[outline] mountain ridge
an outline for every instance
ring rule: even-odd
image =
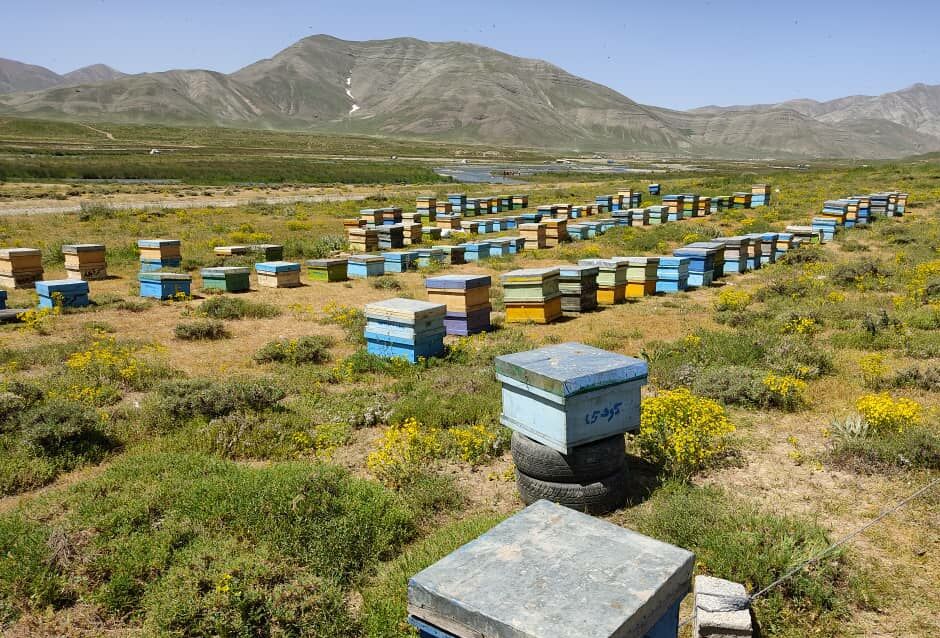
[[[127,76],[102,65],[75,70],[72,85],[65,75],[58,85],[0,95],[0,114],[140,123],[228,126],[318,132],[339,132],[575,150],[662,152],[711,157],[896,157],[940,150],[940,88],[921,84],[880,96],[852,96],[826,102],[799,99],[771,105],[711,107],[680,111],[640,104],[608,87],[574,75],[547,61],[513,56],[485,46],[461,42],[429,42],[410,37],[352,42],[322,34],[304,38],[275,54],[227,74],[199,69],[183,69]],[[41,72],[32,85],[50,81]]]

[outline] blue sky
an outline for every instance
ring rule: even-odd
[[[330,2],[290,0],[243,1],[31,0],[24,2],[0,0],[0,56],[46,66],[60,73],[99,61],[131,73],[179,68],[206,68],[227,72],[272,55],[304,36],[322,33],[353,40],[410,36],[434,41],[453,40],[470,41],[517,55],[548,60],[575,74],[609,86],[642,103],[675,108],[779,101],[797,97],[828,99],[854,94],[876,94],[902,88],[917,82],[940,85],[940,0],[824,0],[635,2],[631,1],[479,0],[474,2],[369,0]]]

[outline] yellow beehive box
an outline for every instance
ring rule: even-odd
[[[561,303],[561,297],[560,295],[543,303],[521,303],[507,304],[506,309],[506,323],[530,323],[547,324],[557,320],[562,316]]]
[[[628,282],[626,285],[625,296],[628,298],[636,298],[654,295],[656,291],[656,280],[639,283],[641,282]]]
[[[597,300],[599,305],[614,305],[622,303],[625,299],[626,295],[626,290],[627,284],[620,284],[612,287],[598,288],[597,293]]]

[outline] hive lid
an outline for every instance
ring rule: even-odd
[[[631,381],[646,380],[648,373],[647,363],[641,360],[610,352],[575,342],[569,342],[519,353],[500,356],[495,359],[495,368],[497,373],[561,397],[567,397],[594,389]]]
[[[470,289],[482,287],[486,287],[491,285],[491,277],[483,275],[445,275],[425,279],[425,286],[430,289]]]
[[[680,267],[683,265],[688,265],[690,261],[689,257],[673,256],[671,257],[667,256],[659,257],[659,268]]]
[[[389,319],[412,322],[429,318],[442,317],[446,316],[446,305],[424,301],[400,298],[393,298],[386,300],[367,304],[364,309],[365,314],[367,318]]]
[[[7,248],[5,249],[0,249],[0,258],[5,259],[16,256],[41,256],[41,252],[39,249],[27,248]]]
[[[65,254],[74,254],[84,252],[98,252],[106,250],[104,244],[69,244],[62,246],[62,252]]]
[[[623,638],[645,635],[668,610],[689,591],[695,556],[690,552],[548,501],[540,500],[411,578],[408,587],[409,612],[420,619],[437,618],[449,620],[465,630],[460,634],[502,638]]]
[[[599,267],[592,265],[567,265],[559,267],[559,269],[561,278],[579,278],[599,275]]]
[[[260,262],[255,264],[255,268],[258,272],[262,272],[266,273],[271,272],[277,273],[282,272],[300,271],[300,263],[281,261],[271,261],[269,262]]]
[[[191,276],[184,273],[179,273],[156,271],[154,272],[142,272],[138,273],[138,280],[141,281],[151,282],[168,281],[191,281]]]
[[[500,278],[503,283],[513,284],[516,283],[531,283],[542,282],[559,276],[559,268],[533,268],[531,269],[521,269],[502,274]]]
[[[347,265],[347,258],[326,258],[322,259],[306,260],[306,265],[311,268],[328,268],[332,266]]]
[[[380,255],[366,254],[356,254],[358,255],[353,255],[348,258],[348,263],[371,263],[384,262],[384,258]]]
[[[177,239],[142,239],[137,242],[138,248],[157,248],[175,246],[181,246],[181,241]]]
[[[228,275],[237,275],[250,274],[250,267],[241,267],[231,266],[227,267],[223,266],[224,267],[215,267],[203,268],[200,272],[201,276],[206,277],[216,277]]]
[[[68,279],[63,280],[49,280],[39,281],[35,283],[35,289],[39,295],[47,296],[54,292],[69,293],[86,293],[90,290],[87,282],[82,280]]]
[[[659,264],[660,259],[657,257],[626,257],[629,266],[634,267],[645,267],[649,265],[655,265]]]

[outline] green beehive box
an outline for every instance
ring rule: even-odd
[[[283,261],[284,249],[283,245],[267,244],[258,244],[249,246],[250,252],[261,258],[260,261]]]
[[[200,274],[202,275],[204,289],[215,289],[222,290],[226,292],[242,292],[250,290],[250,268],[246,267],[215,267],[202,269]]]
[[[338,282],[347,281],[347,270],[348,264],[346,258],[334,258],[330,259],[323,259],[307,260],[309,278],[315,281],[334,282]]]

